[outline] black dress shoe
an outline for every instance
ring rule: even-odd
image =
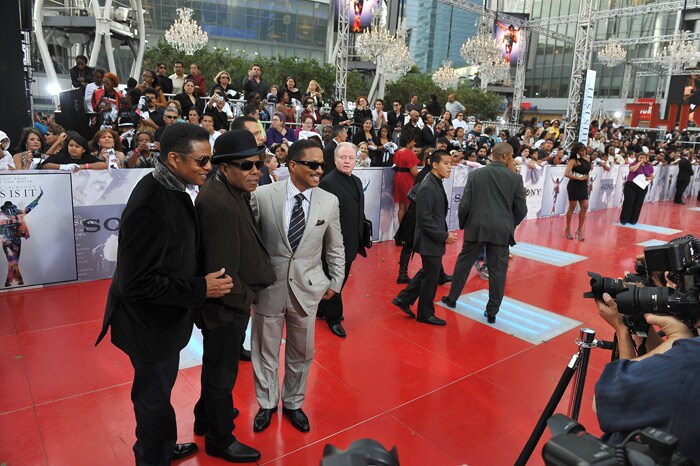
[[[410,309],[410,305],[407,303],[398,299],[399,298],[396,298],[392,299],[392,304],[393,304],[401,309],[404,313],[413,318],[415,317],[415,313]]]
[[[456,301],[452,299],[448,296],[443,296],[441,299],[442,303],[446,304],[447,306],[451,308],[455,308],[456,306]]]
[[[681,201],[679,202],[674,201],[675,204],[684,205],[685,205],[685,202]]]
[[[339,337],[344,338],[346,337],[346,333],[341,323],[335,323],[337,324],[329,325],[329,327],[332,333]]]
[[[248,446],[241,443],[236,440],[225,449],[220,451],[207,448],[206,453],[211,456],[218,457],[230,462],[237,463],[255,462],[260,459],[261,455],[260,452],[251,447]]]
[[[396,281],[397,284],[406,284],[410,283],[411,278],[406,274],[399,274]]]
[[[254,419],[253,428],[254,432],[261,432],[267,428],[270,424],[271,420],[273,414],[277,412],[278,407],[270,409],[260,408]]]
[[[433,315],[432,316],[423,319],[418,317],[417,322],[433,325],[441,326],[445,326],[446,325],[446,321]]]
[[[441,276],[440,276],[438,281],[439,285],[443,285],[452,281],[453,277],[454,276],[445,274]]]
[[[239,361],[251,362],[252,358],[251,351],[247,350],[242,347],[241,347],[239,355]]]
[[[485,310],[484,315],[487,319],[487,322],[491,324],[494,324],[496,321],[496,317],[497,316],[488,314]]]
[[[209,430],[208,422],[204,421],[199,421],[195,418],[194,426],[193,430],[195,435],[201,436],[206,434]],[[232,419],[235,419],[241,413],[238,409],[234,407],[232,414]]]
[[[198,447],[196,443],[184,443],[182,444],[176,444],[173,451],[173,455],[172,460],[175,461],[183,459],[197,452],[198,451]]]
[[[310,428],[309,422],[308,418],[301,408],[299,409],[291,409],[283,408],[283,413],[290,421],[293,426],[297,429],[302,432],[309,432]]]

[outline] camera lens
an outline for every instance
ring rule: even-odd
[[[589,271],[588,274],[591,278],[590,283],[592,291],[584,293],[584,298],[601,298],[604,293],[608,293],[611,297],[615,298],[618,294],[627,290],[626,286],[621,279],[615,279],[607,277],[603,277],[599,274]]]
[[[667,314],[667,304],[671,289],[664,287],[636,287],[631,287],[626,291],[618,294],[617,299],[618,311],[622,314],[634,315],[646,313]]]

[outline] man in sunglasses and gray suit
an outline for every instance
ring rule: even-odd
[[[309,369],[314,355],[314,339],[315,317],[320,301],[329,299],[341,290],[344,278],[345,256],[339,214],[339,203],[337,197],[318,187],[324,166],[323,152],[319,144],[311,140],[301,140],[290,147],[287,159],[290,177],[284,181],[259,187],[254,193],[251,203],[260,227],[264,243],[269,252],[276,277],[274,284],[258,293],[258,302],[253,305],[251,346],[256,396],[260,408],[254,419],[253,428],[256,433],[267,429],[278,408],[281,393],[278,375],[279,355],[283,329],[286,323],[285,370],[282,391],[283,412],[294,427],[302,432],[308,432],[310,427],[308,418],[301,408],[304,402]],[[322,267],[322,255],[328,264],[328,279]]]

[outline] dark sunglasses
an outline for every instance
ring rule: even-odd
[[[210,162],[212,156],[198,156],[200,157],[190,155],[188,154],[181,154],[196,161],[197,165],[202,168],[206,167]]]
[[[319,168],[324,169],[327,163],[323,162],[310,161],[300,160],[294,160],[293,162],[304,165],[311,169],[311,170],[315,171]]]
[[[232,165],[243,171],[249,171],[253,169],[253,166],[259,170],[264,166],[264,161],[260,160],[258,161],[251,161],[246,161],[239,162],[231,161],[226,164]]]
[[[173,119],[177,119],[178,118],[177,116],[165,115],[164,114],[163,118],[171,120]]]

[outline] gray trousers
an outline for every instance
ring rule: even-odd
[[[458,257],[453,274],[449,297],[456,301],[460,296],[468,277],[473,263],[485,247],[488,260],[489,286],[489,299],[486,308],[487,314],[496,316],[504,295],[506,276],[509,263],[509,248],[505,245],[500,245],[484,242],[480,242],[464,241],[462,249]]]
[[[282,405],[288,409],[299,409],[303,405],[310,366],[313,360],[314,351],[315,311],[310,315],[305,315],[299,303],[290,291],[288,295],[285,307],[273,316],[264,315],[253,311],[252,320],[251,346],[256,398],[261,408],[272,409],[279,405],[280,391],[278,372],[279,364],[279,356],[283,329],[286,324],[285,369],[282,393]]]

